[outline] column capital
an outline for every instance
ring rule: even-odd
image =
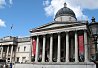
[[[30,37],[37,37],[41,35],[37,34],[33,36]]]
[[[74,31],[75,33],[79,31],[77,30]]]
[[[65,32],[67,34],[70,32]]]
[[[62,32],[57,32],[57,34],[60,34]]]
[[[82,31],[87,32],[87,30],[85,29]]]
[[[53,35],[55,33],[51,33],[48,35]]]
[[[69,33],[71,31],[64,31],[65,33]]]
[[[41,35],[44,37],[46,37],[46,34],[43,34],[45,35]]]
[[[51,36],[49,37],[53,36],[53,34],[52,32],[49,36]]]
[[[39,37],[39,35],[35,35],[38,37]]]

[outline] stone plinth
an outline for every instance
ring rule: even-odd
[[[21,63],[23,64],[16,63],[14,66],[14,68],[96,68],[96,65],[92,62],[79,62],[75,63],[71,62],[70,63],[66,63],[62,62],[64,63],[60,62],[62,63]]]

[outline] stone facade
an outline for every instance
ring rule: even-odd
[[[7,63],[13,62],[11,63],[16,62],[20,62],[18,63],[26,62],[30,62],[30,58],[29,60],[30,56],[30,45],[31,45],[30,41],[30,37],[25,37],[21,38],[9,36],[5,37],[0,39],[0,49],[1,47],[0,54],[0,59],[6,60]]]
[[[28,37],[24,37],[22,38],[18,38],[18,44],[16,52],[16,62],[21,62],[19,63],[24,62],[22,63],[26,62],[30,62],[30,53],[31,55],[30,51],[30,47],[31,43],[30,42],[30,38]]]
[[[32,67],[41,68],[39,67],[46,68],[61,68],[59,67],[66,68],[73,68],[71,67],[78,68],[82,67],[85,68],[89,68],[87,67],[93,68],[97,68],[95,67],[95,63],[93,63],[91,59],[92,59],[92,54],[91,56],[92,52],[94,55],[93,49],[91,52],[90,46],[91,48],[91,44],[88,42],[91,42],[89,30],[88,25],[88,21],[79,21],[77,20],[75,15],[73,11],[71,9],[67,8],[65,4],[64,3],[64,7],[62,8],[57,12],[53,22],[46,24],[37,28],[31,29],[30,31],[31,35],[30,38],[31,36],[32,48],[32,55],[33,61],[32,59],[33,64]],[[30,65],[29,63],[28,65]],[[36,42],[33,42],[34,41]]]

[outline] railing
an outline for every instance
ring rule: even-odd
[[[18,42],[30,41],[30,37],[26,37],[24,38],[18,38]]]
[[[8,36],[8,37],[1,38],[0,41],[1,42],[13,41],[16,41],[18,39],[15,37]]]
[[[14,42],[14,41],[21,42],[26,41],[30,41],[30,37],[26,37],[20,38],[8,36],[8,37],[1,38],[0,41],[1,42],[11,42],[9,41]]]

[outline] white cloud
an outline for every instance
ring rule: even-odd
[[[3,8],[4,4],[5,6],[6,4],[5,0],[0,0],[0,8]]]
[[[43,5],[46,6],[47,6],[51,3],[47,0],[45,1],[43,1]]]
[[[68,7],[74,11],[76,15],[77,18],[79,19],[83,19],[84,20],[88,18],[87,16],[83,14],[83,10],[86,9],[91,9],[89,10],[98,9],[98,0],[50,0],[52,1],[48,0],[45,0],[44,3],[45,8],[44,9],[46,13],[47,16],[55,16],[56,12],[65,5],[62,5],[66,2],[67,3],[67,7]]]
[[[8,3],[13,4],[13,1],[11,0],[8,1],[10,2]]]
[[[0,27],[6,27],[5,22],[5,20],[4,22],[1,18],[0,21]]]
[[[7,0],[9,1],[4,0],[0,0],[0,8],[4,8],[7,4],[10,5],[13,3],[12,0]]]

